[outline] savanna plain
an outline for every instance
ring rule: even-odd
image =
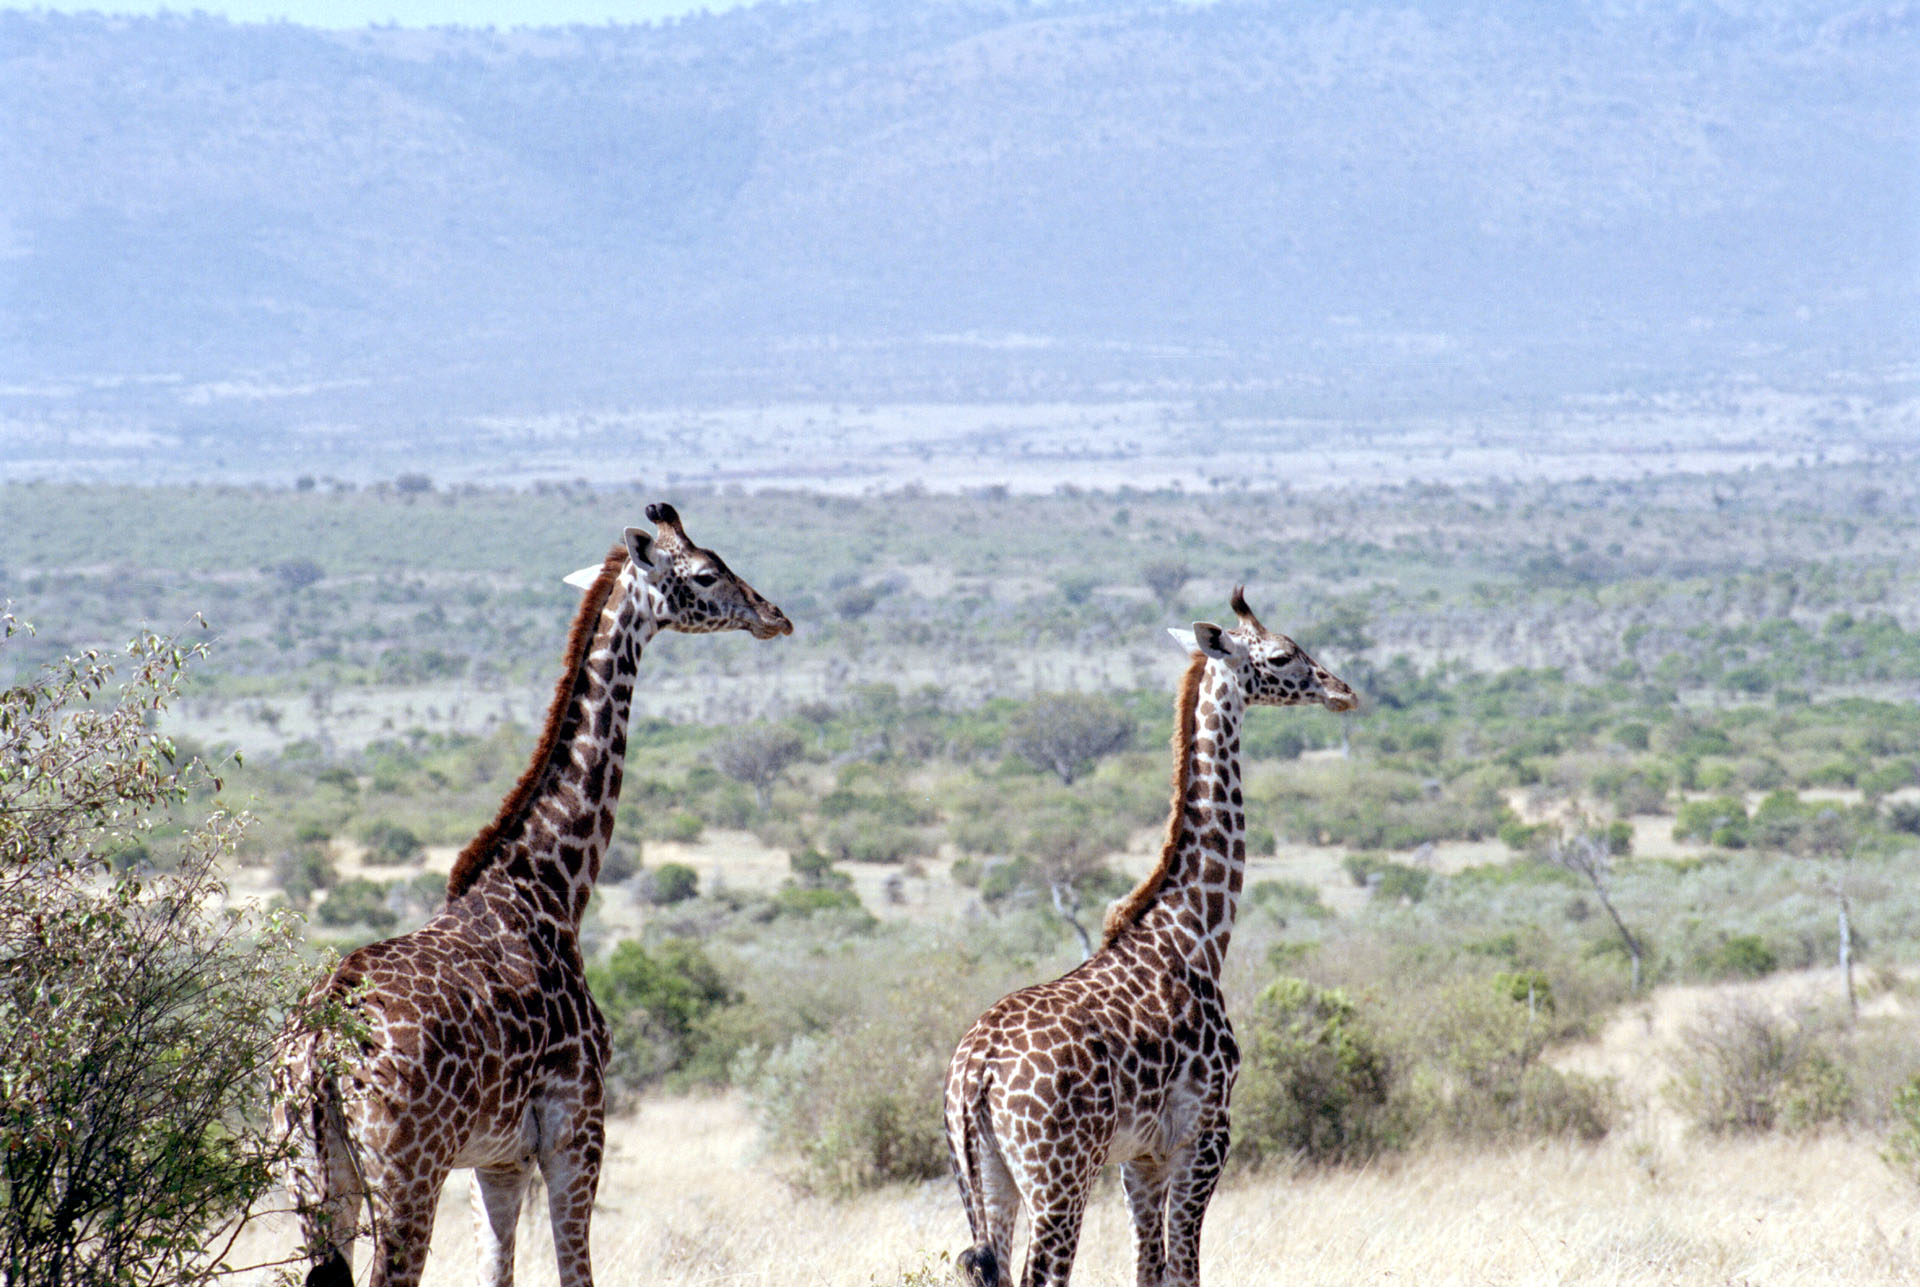
[[[659,498],[796,622],[791,639],[663,639],[644,659],[619,822],[585,931],[596,997],[614,1029],[617,1104],[593,1237],[602,1282],[920,1285],[946,1281],[966,1235],[939,1131],[940,1073],[959,1033],[998,994],[1071,968],[1109,901],[1150,868],[1165,818],[1176,653],[1163,628],[1226,615],[1230,587],[1363,694],[1360,712],[1255,711],[1246,734],[1250,868],[1225,982],[1246,1062],[1234,1097],[1235,1156],[1207,1219],[1202,1268],[1209,1283],[1856,1284],[1920,1280],[1920,569],[1920,483],[1911,467],[1783,462],[1773,466],[1611,479],[1288,490],[812,493],[446,486],[420,474],[370,486],[307,477],[288,487],[9,486],[0,491],[0,594],[37,629],[0,649],[0,679],[15,685],[50,660],[152,628],[210,645],[161,723],[180,748],[221,766],[221,799],[252,814],[224,873],[232,902],[298,911],[312,961],[420,923],[436,906],[453,853],[487,819],[529,755],[576,595],[560,584]],[[1076,1282],[1132,1281],[1125,1203],[1110,1177],[1083,1231]],[[463,1176],[449,1184],[427,1280],[460,1284],[476,1275]],[[245,1228],[227,1263],[263,1267],[295,1250],[292,1222],[269,1213]],[[553,1281],[539,1201],[521,1225],[520,1281]],[[160,826],[122,866],[166,870],[184,828]]]

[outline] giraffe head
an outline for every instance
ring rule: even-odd
[[[647,505],[645,516],[657,526],[652,535],[639,528],[627,528],[625,538],[630,559],[658,592],[657,616],[661,627],[688,633],[709,633],[743,628],[759,640],[793,633],[789,619],[729,568],[719,555],[691,542],[674,507],[663,502]]]
[[[1236,674],[1249,704],[1282,706],[1318,703],[1335,712],[1353,711],[1360,701],[1351,688],[1304,652],[1292,639],[1266,629],[1246,604],[1243,587],[1236,587],[1230,600],[1239,624],[1229,631],[1209,622],[1195,622],[1191,632],[1170,630],[1175,639],[1187,647],[1223,664]]]
[[[656,621],[661,628],[690,633],[710,633],[743,628],[759,640],[792,633],[792,625],[781,610],[766,600],[732,570],[717,553],[694,544],[685,531],[676,510],[667,503],[649,504],[645,514],[657,527],[652,534],[637,526],[624,529],[625,552],[640,581],[651,589]],[[603,566],[585,568],[565,578],[567,583],[586,589],[603,573]]]

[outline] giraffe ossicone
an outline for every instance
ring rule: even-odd
[[[555,693],[531,761],[493,818],[458,855],[441,910],[417,931],[354,950],[310,992],[282,1034],[274,1081],[274,1118],[293,1146],[284,1179],[301,1217],[309,1258],[308,1287],[351,1287],[352,1250],[363,1208],[371,1215],[374,1287],[415,1287],[425,1263],[439,1192],[453,1169],[474,1169],[473,1200],[487,1283],[511,1285],[519,1208],[536,1165],[544,1178],[561,1285],[590,1286],[589,1225],[604,1144],[604,1083],[609,1031],[586,988],[578,931],[614,825],[635,676],[643,648],[662,629],[701,634],[742,628],[761,640],[792,632],[788,619],[710,551],[692,543],[672,506],[654,503],[646,512],[656,531],[630,527],[586,579]]]
[[[1014,992],[989,1008],[962,1038],[950,1063],[945,1096],[945,1132],[973,1243],[956,1261],[970,1287],[1007,1285],[1015,1217],[1024,1206],[1032,1224],[1023,1287],[1067,1282],[1087,1201],[1101,1166],[1119,1162],[1135,1231],[1136,1275],[1140,1287],[1198,1287],[1200,1226],[1227,1152],[1229,1098],[1240,1061],[1219,984],[1245,870],[1245,817],[1240,775],[1240,724],[1249,706],[1318,704],[1342,712],[1359,704],[1352,690],[1288,639],[1262,627],[1237,587],[1231,602],[1239,623],[1229,631],[1206,621],[1170,634],[1193,654],[1176,699],[1173,788],[1167,834],[1155,869],[1109,910],[1099,951],[1062,977]]]

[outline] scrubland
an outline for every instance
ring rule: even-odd
[[[1904,1283],[1920,1182],[1920,1032],[1911,1020],[1920,955],[1920,573],[1920,488],[1906,475],[1830,467],[1646,480],[1284,493],[1079,492],[849,498],[712,492],[675,497],[692,529],[797,621],[791,640],[665,639],[644,660],[619,823],[584,934],[595,994],[614,1027],[616,1112],[596,1244],[602,1281],[902,1284],[941,1281],[964,1235],[938,1128],[939,1075],[956,1036],[994,996],[1071,967],[1104,905],[1150,865],[1166,809],[1174,654],[1162,627],[1224,613],[1230,585],[1364,695],[1358,715],[1259,710],[1245,729],[1249,879],[1224,983],[1247,1060],[1235,1097],[1237,1152],[1210,1219],[1204,1261],[1210,1283]],[[649,498],[575,487],[520,493],[320,485],[298,490],[8,488],[0,586],[20,614],[58,625],[4,655],[14,669],[143,624],[210,618],[212,653],[166,731],[223,766],[226,799],[254,813],[229,875],[236,900],[299,910],[317,959],[418,923],[437,906],[452,856],[524,765],[572,603],[558,575],[592,559]],[[1089,1217],[1077,1281],[1130,1282],[1130,1247],[1117,1191]],[[431,1280],[470,1281],[471,1243],[456,1177]],[[293,1241],[285,1226],[251,1230],[235,1263],[270,1260]],[[523,1281],[551,1276],[538,1214],[526,1218]],[[170,862],[164,828],[127,865]]]

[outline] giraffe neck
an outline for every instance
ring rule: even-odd
[[[1226,666],[1209,660],[1196,686],[1192,738],[1175,753],[1184,756],[1184,790],[1175,804],[1175,821],[1169,832],[1164,874],[1152,906],[1141,917],[1141,926],[1206,975],[1219,979],[1232,931],[1245,869],[1245,816],[1240,774],[1240,730],[1246,702]]]
[[[595,603],[599,585],[587,592],[569,649],[570,666],[559,682],[539,749],[498,819],[463,852],[449,884],[449,905],[469,888],[576,934],[599,873],[613,824],[623,776],[633,685],[642,650],[659,630],[657,590],[626,563],[616,574],[611,565],[602,578],[613,582]]]

